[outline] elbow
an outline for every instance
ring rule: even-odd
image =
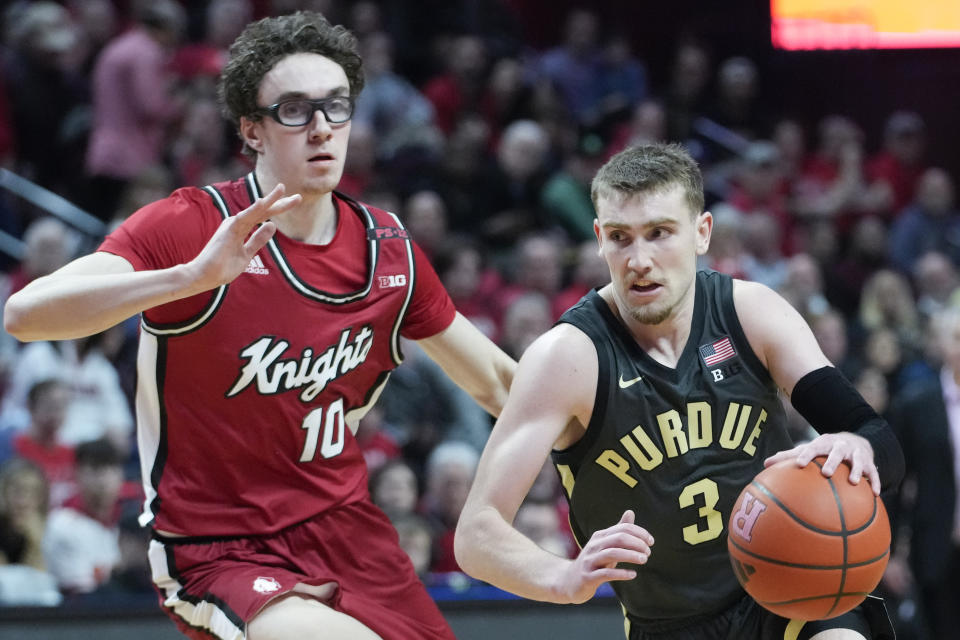
[[[41,319],[36,312],[37,310],[26,300],[22,300],[17,293],[9,298],[4,307],[3,314],[3,325],[6,332],[20,342],[27,342],[52,339],[57,339],[46,335],[38,324]]]
[[[464,524],[464,518],[462,515],[456,527],[454,537],[454,554],[457,565],[467,574],[473,576],[470,565],[471,557],[471,542],[469,539],[470,535],[468,531],[468,527]]]
[[[480,534],[480,525],[475,519],[470,517],[464,512],[459,519],[454,536],[454,554],[457,564],[463,572],[472,577],[479,579],[483,579],[482,571],[483,563],[479,561],[477,552]]]
[[[20,308],[16,301],[15,297],[11,297],[4,306],[3,320],[4,330],[9,334],[22,342],[28,340],[26,333],[28,323],[25,320],[25,315],[24,310]]]

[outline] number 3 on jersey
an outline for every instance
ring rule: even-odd
[[[306,432],[305,442],[299,461],[308,462],[313,460],[316,452],[318,442],[322,432],[322,442],[320,446],[320,453],[323,458],[331,458],[340,454],[344,447],[344,418],[343,399],[339,398],[328,407],[315,409],[306,415],[301,426]]]
[[[701,529],[696,523],[683,528],[683,538],[689,544],[693,545],[717,538],[723,531],[723,521],[722,514],[714,508],[719,500],[719,494],[717,484],[708,478],[704,478],[685,487],[679,497],[679,504],[682,509],[695,506],[697,502],[696,496],[702,496],[703,504],[698,511],[699,516],[706,520],[706,529]]]

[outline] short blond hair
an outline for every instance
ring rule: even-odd
[[[599,169],[591,184],[591,198],[596,209],[600,199],[618,196],[625,198],[639,194],[662,192],[678,185],[681,189],[694,217],[704,211],[703,179],[698,165],[681,144],[652,143],[629,147],[615,155]]]

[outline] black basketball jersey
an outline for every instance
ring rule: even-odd
[[[568,449],[551,454],[570,503],[571,528],[582,547],[594,531],[616,524],[627,507],[635,511],[637,524],[648,530],[656,539],[647,565],[638,566],[635,580],[610,583],[630,616],[642,619],[676,618],[718,611],[743,595],[732,569],[726,547],[728,518],[739,493],[763,467],[763,459],[792,445],[777,387],[750,347],[734,310],[731,277],[715,272],[698,272],[696,280],[695,303],[691,333],[675,370],[659,363],[645,353],[595,290],[589,293],[559,319],[579,328],[593,340],[599,360],[598,386],[592,415],[583,438]]]

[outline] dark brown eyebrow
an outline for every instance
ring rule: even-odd
[[[601,227],[606,228],[627,228],[630,226],[624,223],[610,222],[605,222],[601,224]]]
[[[276,98],[272,104],[275,104],[286,101],[309,98],[308,94],[302,91],[288,91],[281,94]],[[345,86],[340,86],[329,91],[323,98],[342,96],[349,96],[349,91]]]
[[[661,217],[661,218],[648,221],[640,226],[643,228],[650,228],[667,224],[674,224],[678,221],[674,218],[668,217]],[[633,226],[629,224],[613,221],[601,223],[601,228],[608,229],[629,229]]]

